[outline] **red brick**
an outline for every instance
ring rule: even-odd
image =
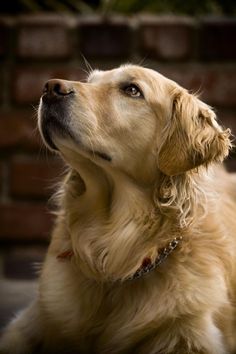
[[[201,73],[202,79],[202,85],[204,88],[203,96],[207,101],[213,105],[229,107],[236,106],[236,94],[235,96],[236,88],[236,67],[234,66],[232,67],[226,67],[210,68],[206,70]]]
[[[182,65],[159,65],[157,69],[161,73],[174,80],[184,87],[188,89],[202,93],[201,97],[208,103],[217,107],[236,107],[236,69],[235,65],[230,66],[220,65],[209,66],[196,64],[184,64]]]
[[[4,250],[3,263],[3,274],[5,278],[12,279],[33,279],[38,277],[39,266],[43,261],[45,257],[47,247],[46,246],[27,245],[21,246],[8,248]]]
[[[194,37],[195,23],[192,19],[184,17],[156,16],[147,16],[141,17],[140,24],[140,48],[143,55],[156,58],[162,60],[180,60],[192,57],[194,49]]]
[[[50,231],[52,227],[52,223],[53,217],[46,208],[44,204],[38,203],[7,203],[5,204],[0,204],[0,240],[11,241],[11,240],[28,241],[47,241],[49,237]]]
[[[69,31],[70,27],[65,17],[57,15],[51,16],[32,15],[23,17],[18,21],[17,42],[16,47],[17,55],[22,58],[36,59],[57,59],[66,58],[72,54],[73,48],[71,38]]]
[[[223,127],[232,129],[231,130],[234,137],[236,133],[236,109],[234,110],[219,109],[216,111],[218,118],[218,120]],[[236,172],[236,152],[235,147],[231,152],[228,158],[226,159],[225,164],[227,168],[230,172]],[[235,145],[235,140],[234,143]]]
[[[7,149],[19,147],[30,150],[38,149],[42,145],[41,140],[37,131],[37,121],[34,115],[33,109],[32,111],[21,111],[13,110],[15,111],[0,112],[0,149]]]
[[[4,56],[8,53],[9,49],[9,45],[11,33],[11,27],[12,21],[8,20],[5,18],[0,18],[0,56]]]
[[[199,41],[200,45],[200,54],[201,58],[208,60],[215,61],[224,60],[235,61],[236,57],[236,48],[235,44],[236,32],[236,20],[232,18],[212,18],[202,21]]]
[[[3,187],[3,163],[4,162],[0,161],[0,193],[2,193]]]
[[[231,154],[227,159],[225,162],[225,165],[228,171],[231,172],[236,172],[236,154],[234,153],[235,154]]]
[[[44,85],[46,81],[52,78],[58,78],[72,80],[80,80],[84,78],[85,74],[81,69],[77,69],[72,67],[67,67],[61,68],[53,66],[49,66],[46,68],[37,67],[29,66],[23,66],[15,70],[12,80],[12,94],[14,102],[21,104],[33,103],[38,102],[42,93]]]
[[[224,127],[232,129],[231,130],[233,135],[235,136],[236,132],[236,109],[234,110],[232,110],[218,109],[216,112],[219,121]]]
[[[89,58],[92,57],[107,57],[111,58],[118,57],[126,60],[129,56],[131,52],[132,42],[132,37],[131,28],[127,19],[120,17],[113,17],[106,21],[105,21],[100,17],[91,17],[80,21],[79,26],[80,46],[80,50],[82,54]]]
[[[9,191],[12,196],[20,198],[38,198],[49,197],[53,192],[55,188],[53,188],[56,182],[60,181],[60,177],[63,171],[63,164],[61,160],[57,159],[52,159],[43,160],[21,157],[16,158],[12,159],[9,165]]]

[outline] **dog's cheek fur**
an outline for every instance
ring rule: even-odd
[[[214,112],[208,106],[186,91],[182,90],[174,94],[172,115],[164,129],[163,134],[164,138],[159,148],[158,157],[158,167],[163,173],[169,176],[178,175],[201,165],[207,165],[212,162],[220,162],[227,156],[231,146],[230,139],[230,130],[223,131],[216,121]]]

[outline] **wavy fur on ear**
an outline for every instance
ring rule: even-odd
[[[189,225],[194,218],[197,208],[202,210],[202,215],[206,214],[203,205],[204,207],[206,198],[205,194],[206,188],[202,188],[200,183],[198,183],[199,175],[204,175],[204,170],[210,163],[222,161],[227,155],[231,146],[230,137],[230,129],[224,130],[217,124],[215,114],[211,108],[193,95],[189,94],[186,90],[178,89],[178,92],[173,92],[173,108],[172,115],[164,129],[163,135],[164,137],[159,148],[158,157],[158,166],[161,171],[161,176],[155,188],[154,199],[155,204],[162,213],[179,221],[179,227],[183,228]]]
[[[173,106],[172,115],[166,125],[163,132],[164,137],[159,148],[158,157],[158,165],[160,170],[165,174],[171,176],[178,175],[201,165],[207,165],[212,162],[221,162],[227,155],[231,146],[229,129],[223,131],[216,121],[216,116],[212,109],[206,104],[201,101],[195,96],[183,89],[173,92]]]
[[[196,208],[200,209],[198,214],[204,216],[206,211],[204,206],[206,205],[205,201],[206,197],[204,189],[198,182],[198,174],[191,172],[175,176],[169,176],[162,174],[160,179],[156,185],[154,195],[154,202],[157,208],[160,210],[161,214],[166,215],[169,219],[176,220],[178,223],[177,227],[183,228],[189,226],[194,218],[196,214]]]

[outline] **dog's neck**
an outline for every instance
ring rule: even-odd
[[[156,214],[152,198],[153,186],[148,187],[138,183],[128,176],[117,172],[109,174],[89,161],[82,160],[79,165],[78,172],[72,171],[67,183],[65,196],[66,214],[66,220],[70,234],[74,255],[82,270],[90,277],[103,280],[125,279],[135,273],[142,263],[144,258],[148,258],[154,263],[160,249],[164,248],[174,237],[179,235],[174,234],[170,222],[162,232],[163,216]],[[84,183],[83,192],[78,190],[81,186],[81,177]]]
[[[100,214],[100,215],[105,212],[107,217],[107,212],[111,215],[111,211],[118,205],[127,209],[132,213],[138,202],[140,202],[138,209],[145,209],[147,213],[150,213],[150,209],[153,209],[153,203],[152,199],[154,183],[143,182],[143,180],[139,181],[124,173],[112,168],[105,169],[99,166],[88,159],[80,156],[77,160],[70,161],[70,162],[74,168],[68,183],[69,188],[74,190],[72,194],[76,195],[76,190],[78,190],[77,197],[79,197],[78,201],[80,204],[84,203],[82,212],[90,215],[91,212]],[[81,189],[81,180],[83,181],[84,187],[82,193],[77,189]],[[70,197],[68,202],[71,203]],[[69,197],[71,194],[69,191]]]

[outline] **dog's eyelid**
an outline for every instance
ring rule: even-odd
[[[141,90],[140,86],[138,82],[131,80],[133,81],[129,81],[121,82],[119,85],[119,86],[121,89],[125,89],[127,87],[133,85],[137,87],[137,88]]]
[[[140,95],[136,97],[143,98],[144,98],[143,90],[141,89],[139,84],[137,82],[133,81],[132,82],[128,81],[130,82],[123,82],[119,85],[119,89],[123,92],[126,92],[127,89],[131,87],[133,87],[137,89],[139,91]]]

